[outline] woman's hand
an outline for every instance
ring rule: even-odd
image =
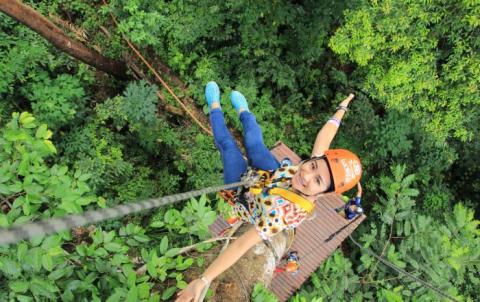
[[[352,101],[355,96],[355,95],[351,93],[352,94],[349,94],[347,98],[340,103],[340,106],[347,107],[348,107],[349,103]]]
[[[187,287],[177,293],[177,298],[174,302],[198,302],[203,291],[206,286],[206,283],[200,279],[196,279],[189,283]]]
[[[187,287],[178,293],[176,302],[198,302],[198,300],[202,298],[203,291],[207,289],[206,284],[211,282],[219,275],[231,266],[252,247],[262,241],[262,240],[255,227],[251,227],[232,243],[215,259],[205,271],[203,275],[203,278],[192,281]]]

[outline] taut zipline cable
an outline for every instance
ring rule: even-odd
[[[110,208],[89,211],[81,214],[68,215],[63,217],[51,218],[43,221],[33,222],[0,230],[0,245],[5,245],[15,243],[25,239],[29,239],[33,237],[46,235],[86,225],[95,223],[109,219],[113,219],[170,204],[202,195],[238,187],[250,184],[253,181],[249,179],[248,180],[220,186],[214,186],[192,191],[156,198],[147,199],[142,201],[120,205]]]
[[[123,204],[110,208],[89,211],[81,214],[68,215],[64,217],[52,218],[42,221],[29,223],[0,230],[0,245],[13,244],[25,239],[30,239],[37,236],[42,236],[82,226],[87,224],[91,224],[110,219],[118,218],[124,216],[163,206],[202,195],[252,184],[252,179],[221,186],[214,186],[192,191],[167,196],[159,198],[148,199],[134,203]],[[444,297],[455,302],[460,302],[429,283],[398,267],[369,249],[364,247],[349,235],[350,240],[359,248],[377,259],[385,265],[406,276],[420,283]]]

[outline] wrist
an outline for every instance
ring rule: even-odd
[[[202,275],[201,275],[199,279],[203,282],[205,286],[209,286],[211,282],[211,280],[209,280],[206,276]]]
[[[334,116],[330,118],[327,122],[328,123],[330,123],[334,125],[338,128],[340,125],[341,121],[335,117]]]

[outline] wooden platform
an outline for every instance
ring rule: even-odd
[[[300,271],[294,275],[287,272],[278,273],[274,277],[270,286],[270,290],[276,295],[281,302],[286,301],[320,265],[346,238],[366,217],[364,214],[348,227],[341,232],[333,239],[327,243],[323,242],[333,233],[350,222],[336,213],[334,209],[343,206],[345,203],[338,194],[331,193],[323,196],[317,200],[313,219],[302,222],[296,231],[295,239],[290,250],[297,251],[300,259]],[[301,159],[294,152],[281,142],[277,142],[270,152],[280,161],[287,157],[291,160],[294,165],[298,164]],[[213,225],[210,226],[210,231],[213,236],[219,236],[217,235],[229,225],[219,216]]]

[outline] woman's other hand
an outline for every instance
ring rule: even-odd
[[[313,157],[320,156],[324,155],[325,151],[329,149],[332,141],[336,134],[341,121],[346,111],[349,104],[353,99],[356,96],[352,93],[339,104],[335,113],[332,117],[322,128],[317,135],[313,148],[311,156]]]
[[[203,291],[206,286],[206,283],[200,279],[196,279],[189,283],[187,287],[177,293],[177,298],[174,302],[198,302]]]
[[[340,104],[340,106],[348,107],[349,103],[352,101],[355,96],[355,95],[351,93],[352,94],[349,94],[347,98],[343,100]]]

